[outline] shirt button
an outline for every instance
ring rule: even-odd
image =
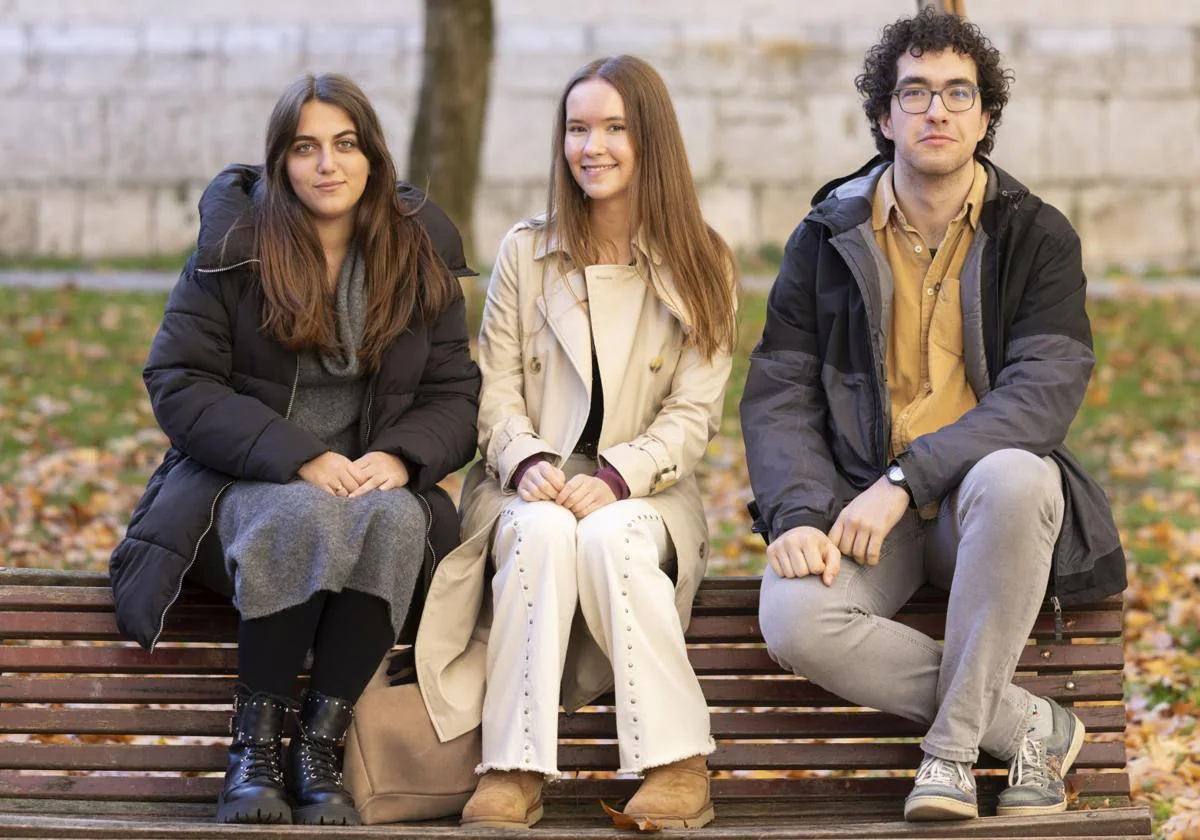
[[[914,248],[915,253],[920,254],[923,252],[923,247],[920,245],[916,245]]]
[[[933,289],[932,287],[927,289],[927,296],[933,296],[935,292],[934,287]]]

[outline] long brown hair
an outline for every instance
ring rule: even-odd
[[[631,183],[632,230],[641,232],[670,268],[679,293],[692,318],[690,340],[707,361],[718,351],[732,352],[736,331],[734,299],[736,291],[729,278],[736,267],[729,246],[703,219],[680,128],[667,88],[659,74],[647,62],[626,54],[595,60],[577,71],[567,83],[560,99],[555,125],[545,234],[554,237],[579,269],[601,261],[600,247],[590,232],[588,198],[571,173],[564,151],[567,97],[578,83],[597,78],[610,83],[622,98],[635,158],[635,171]]]
[[[334,295],[327,282],[327,265],[314,222],[293,190],[287,171],[287,156],[298,126],[303,105],[315,100],[342,108],[353,121],[361,148],[370,165],[366,186],[356,208],[355,235],[365,267],[368,312],[358,358],[368,372],[378,368],[384,349],[418,317],[428,322],[434,320],[462,291],[437,256],[428,233],[398,197],[396,172],[377,114],[360,88],[348,78],[337,74],[305,75],[289,85],[278,99],[268,123],[263,191],[256,197],[255,244],[265,295],[263,330],[285,346],[333,352],[337,347]]]

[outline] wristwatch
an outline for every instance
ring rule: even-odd
[[[915,503],[911,489],[905,476],[902,468],[897,461],[893,460],[886,469],[884,474],[888,482],[905,490],[909,497],[911,505]]]

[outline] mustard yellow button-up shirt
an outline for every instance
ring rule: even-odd
[[[963,206],[948,227],[944,238],[933,253],[918,231],[907,222],[896,200],[891,166],[880,177],[874,196],[872,223],[877,242],[890,266],[894,283],[891,321],[888,337],[886,364],[892,418],[889,459],[909,446],[914,439],[953,423],[978,403],[968,381],[964,364],[963,327],[959,277],[979,223],[988,175],[979,162],[975,161],[973,182]]]

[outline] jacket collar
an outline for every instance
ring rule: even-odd
[[[874,192],[879,180],[891,163],[877,155],[855,172],[826,184],[813,196],[813,207],[805,220],[825,225],[835,236],[871,220]],[[1030,192],[1022,183],[986,158],[978,158],[988,176],[983,205],[980,212],[980,225],[992,236],[1012,218],[1009,210],[1015,209]]]

